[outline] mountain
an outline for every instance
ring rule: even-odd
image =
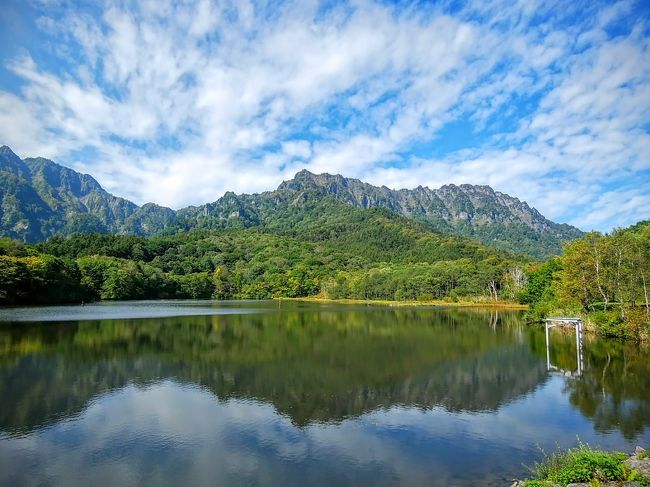
[[[523,253],[539,258],[544,258],[560,254],[563,242],[580,237],[584,233],[568,224],[557,224],[547,219],[534,208],[516,198],[494,190],[488,186],[463,184],[459,186],[450,184],[434,190],[420,186],[411,190],[407,189],[393,190],[385,186],[377,187],[355,179],[326,174],[316,175],[304,170],[291,180],[281,184],[279,188],[297,191],[310,189],[329,194],[357,208],[385,207],[397,213],[428,225],[441,232],[472,238],[488,245],[506,250]]]
[[[315,202],[324,197],[331,197],[355,208],[383,208],[426,225],[441,233],[471,238],[493,247],[542,259],[561,254],[563,242],[580,237],[584,233],[569,225],[552,222],[526,203],[486,186],[468,185],[447,185],[435,190],[420,186],[414,189],[393,190],[385,186],[379,187],[339,175],[322,174],[318,175],[302,169],[293,179],[281,183],[277,190],[254,195],[227,193],[216,202],[197,207],[186,208],[177,213],[186,228],[205,228],[262,226],[276,228],[292,228],[297,225],[306,225],[299,209],[315,209]],[[310,221],[318,220],[320,212],[311,210]]]
[[[40,241],[51,236],[85,232],[148,235],[200,228],[245,228],[262,226],[289,233],[297,229],[318,232],[324,219],[330,218],[327,201],[335,200],[358,209],[382,208],[431,227],[441,233],[467,237],[497,248],[541,258],[559,254],[563,242],[580,237],[583,233],[575,227],[550,221],[526,203],[486,186],[464,185],[446,185],[438,189],[422,187],[396,190],[371,185],[358,180],[337,175],[323,174],[317,175],[304,170],[272,191],[251,195],[228,192],[213,203],[174,210],[151,203],[140,206],[106,192],[95,179],[42,158],[29,158],[22,160],[5,145],[0,150],[0,234],[29,242]],[[345,225],[345,218],[338,209],[336,215]]]
[[[58,234],[66,235],[81,232],[149,234],[174,221],[174,211],[151,204],[140,207],[130,201],[113,195],[104,190],[92,176],[80,173],[43,158],[27,158],[22,160],[6,146],[0,147],[0,234],[6,236],[29,242],[39,241]]]

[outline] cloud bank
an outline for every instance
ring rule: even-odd
[[[216,200],[224,191],[254,192],[272,189],[300,169],[343,174],[393,188],[452,183],[486,184],[529,202],[550,218],[586,229],[607,230],[650,217],[650,15],[643,2],[582,2],[555,4],[543,1],[390,4],[370,1],[331,2],[114,1],[83,8],[44,2],[26,6],[9,3],[0,21],[5,26],[19,16],[30,33],[16,37],[0,55],[0,142],[11,146],[21,157],[41,155],[95,176],[108,190],[139,203],[151,201],[177,208]]]

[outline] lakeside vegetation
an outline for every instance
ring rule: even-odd
[[[518,303],[510,301],[499,300],[495,301],[485,297],[465,298],[467,299],[453,301],[449,298],[434,300],[387,300],[371,299],[329,298],[322,296],[308,296],[310,297],[287,298],[276,298],[282,301],[314,302],[323,303],[379,306],[402,307],[418,307],[425,306],[448,307],[476,307],[496,309],[521,310],[528,310],[528,305]]]
[[[528,284],[518,300],[531,306],[526,316],[529,321],[539,321],[548,316],[582,316],[589,329],[603,336],[648,341],[650,333],[650,221],[644,221],[625,229],[619,229],[607,235],[594,232],[564,245],[563,255],[542,263],[530,265],[528,269]]]
[[[523,482],[523,487],[529,487],[564,486],[575,483],[589,483],[589,485],[601,485],[601,482],[634,482],[638,485],[646,486],[650,485],[650,477],[644,475],[638,470],[633,468],[627,463],[629,456],[622,452],[607,452],[598,449],[594,449],[583,443],[579,443],[578,447],[565,450],[559,449],[555,452],[546,455],[543,461],[536,464],[532,470],[534,478]],[[640,460],[647,457],[647,451],[634,455]]]
[[[70,238],[56,238],[35,247],[4,240],[0,245],[0,273],[3,277],[0,301],[9,304],[74,302],[97,300],[176,298],[250,299],[306,297],[317,295],[335,299],[364,299],[430,302],[436,300],[458,301],[470,297],[497,300],[502,289],[501,277],[511,263],[507,257],[494,255],[479,246],[466,252],[486,253],[490,257],[447,255],[451,260],[411,263],[402,261],[394,249],[357,251],[335,242],[313,242],[251,230],[203,232],[169,237],[151,238],[99,235],[77,235]],[[412,242],[409,251],[420,251],[419,247],[435,246],[439,254],[448,252],[440,248],[446,244],[425,239]],[[421,259],[437,259],[433,252]],[[458,253],[459,248],[449,248],[450,255]],[[376,261],[376,253],[381,253],[382,260]]]

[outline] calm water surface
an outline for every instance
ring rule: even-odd
[[[0,309],[0,485],[506,485],[508,480],[528,474],[526,468],[541,457],[540,449],[575,445],[577,437],[591,445],[626,450],[650,443],[650,353],[633,345],[587,338],[584,349],[584,375],[580,378],[548,374],[543,330],[525,328],[517,313],[424,308],[398,308],[263,302],[221,302],[176,301],[103,304],[85,306]],[[577,367],[573,335],[552,332],[551,363],[571,371]]]

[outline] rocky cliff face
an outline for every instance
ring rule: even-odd
[[[434,190],[420,186],[411,190],[407,189],[393,190],[385,186],[377,187],[356,179],[346,178],[339,175],[322,174],[317,175],[304,170],[296,174],[294,179],[282,183],[278,189],[296,191],[308,189],[320,190],[329,194],[356,207],[368,208],[375,207],[385,207],[403,215],[425,220],[432,219],[441,219],[451,224],[461,222],[476,225],[499,223],[519,223],[539,231],[570,232],[569,238],[574,238],[582,232],[572,226],[556,224],[547,219],[536,210],[518,199],[494,190],[488,186],[463,184],[459,186],[450,184]]]
[[[411,190],[407,189],[393,190],[384,186],[377,187],[358,180],[335,175],[323,174],[317,175],[302,170],[292,180],[282,183],[278,189],[293,191],[315,190],[331,195],[342,201],[358,208],[385,207],[402,215],[427,224],[442,232],[473,238],[489,245],[512,251],[525,253],[541,258],[560,254],[562,242],[581,237],[582,231],[569,225],[553,223],[526,203],[486,186],[464,184],[459,186],[448,184],[436,190],[420,186]]]

